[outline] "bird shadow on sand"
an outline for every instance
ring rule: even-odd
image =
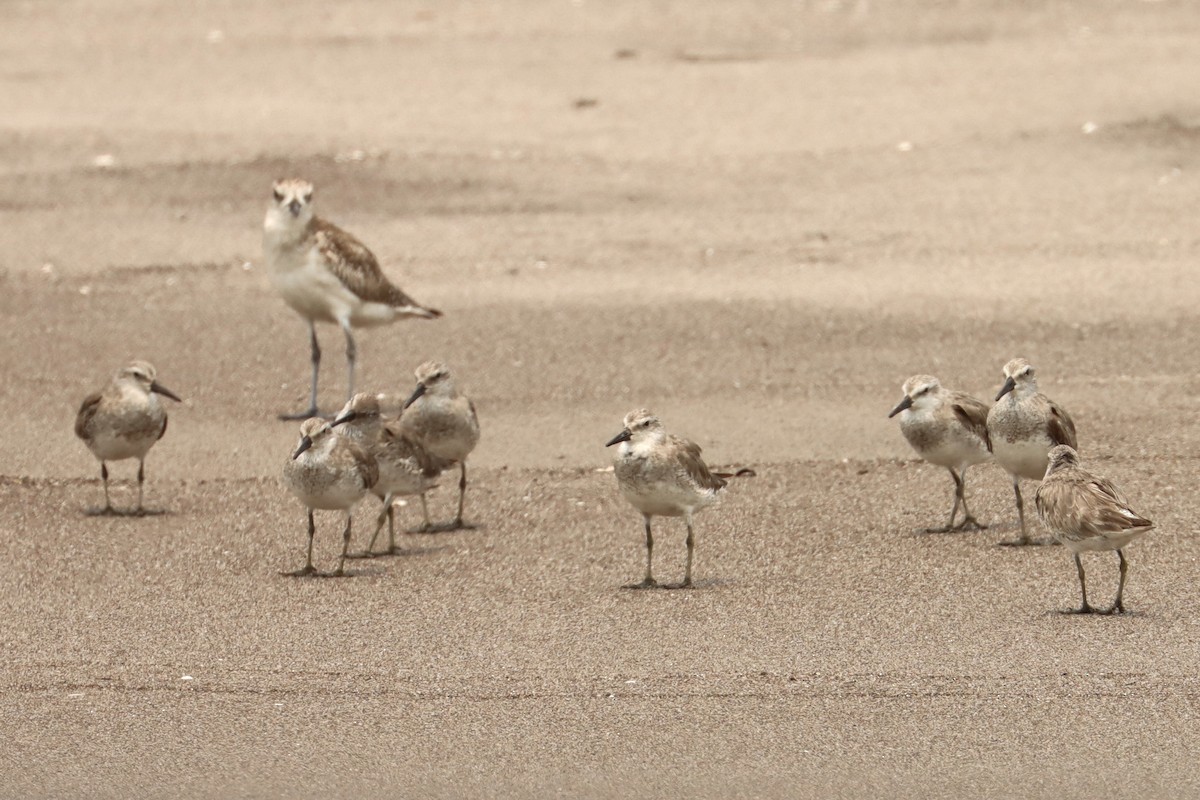
[[[376,551],[369,553],[362,551],[349,554],[348,558],[361,562],[377,561],[392,558],[402,558],[426,556],[452,550],[452,546],[448,544],[438,544],[429,546],[405,547],[397,546],[393,551]]]
[[[1135,611],[1127,610],[1117,613],[1111,613],[1104,609],[1100,609],[1090,612],[1082,613],[1076,608],[1061,608],[1048,610],[1041,615],[1044,617],[1054,619],[1070,618],[1115,619],[1124,619],[1128,618],[1139,619],[1153,618],[1153,614],[1142,611]]]
[[[658,582],[653,585],[647,585],[643,583],[631,583],[621,585],[620,590],[627,592],[647,593],[664,592],[677,592],[686,593],[708,589],[711,589],[736,585],[735,581],[717,578],[709,578],[700,580],[693,580],[692,585],[685,585],[680,582]]]
[[[137,518],[169,516],[175,513],[165,509],[156,509],[126,510],[107,508],[85,508],[81,511],[85,517]]]
[[[437,523],[426,529],[413,528],[405,532],[411,535],[429,535],[458,532],[463,531],[474,531],[483,529],[484,526],[478,524],[465,522],[460,525],[449,523]]]

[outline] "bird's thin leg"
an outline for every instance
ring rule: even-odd
[[[339,560],[337,569],[331,574],[335,577],[341,577],[345,575],[344,564],[347,557],[351,536],[352,516],[351,509],[346,509],[346,521],[343,533],[343,546]]]
[[[1017,506],[1020,532],[1020,537],[1015,540],[1002,541],[1000,544],[1006,546],[1025,546],[1035,544],[1028,534],[1026,528],[1023,504],[1023,500],[1019,485],[1020,477],[1013,475],[1013,486]]]
[[[137,475],[138,487],[138,503],[135,512],[139,516],[144,514],[143,500],[144,490],[144,459],[139,459],[139,467]]]
[[[423,522],[419,529],[422,532],[427,532],[432,529],[432,525],[428,509],[427,499],[425,493],[420,494],[423,517]]]
[[[390,498],[386,501],[387,507],[387,515],[389,539],[389,548],[388,552],[392,554],[399,552],[395,542],[395,528],[394,519],[395,515],[394,498]]]
[[[1075,553],[1074,558],[1081,587],[1082,604],[1076,613],[1093,613],[1094,609],[1088,603],[1086,591],[1085,575],[1081,560],[1078,553]]]
[[[311,363],[312,372],[311,376],[310,403],[308,410],[295,414],[286,414],[280,415],[280,419],[285,420],[305,419],[319,415],[318,406],[318,389],[319,367],[321,355],[315,323],[310,319],[309,324],[310,329]]]
[[[101,463],[101,471],[105,500],[104,514],[112,514],[114,510],[111,504],[109,492],[109,475],[106,464],[103,460]]]
[[[311,575],[315,573],[313,565],[313,546],[315,531],[315,522],[313,508],[308,508],[308,535],[306,563],[303,569],[281,573],[286,576],[301,577]]]
[[[387,515],[387,499],[385,499],[376,520],[375,530],[366,548],[363,552],[350,556],[352,558],[373,558],[376,554],[373,549],[377,538],[382,528],[383,523]]]
[[[969,529],[978,530],[985,530],[987,526],[977,521],[969,511],[965,494],[965,478],[969,465],[962,468],[959,478],[957,488],[964,515],[963,521],[957,526],[957,530],[965,530]]]
[[[465,491],[467,483],[465,464],[465,460],[460,463],[460,479],[459,484],[460,494],[457,515],[454,521],[454,528],[463,528],[463,518]]]
[[[346,350],[348,377],[348,387],[347,400],[352,399],[354,395],[355,383],[355,368],[357,348],[349,322],[342,322],[342,328],[346,338]]]
[[[692,571],[694,548],[694,536],[692,516],[689,510],[685,516],[687,531],[686,546],[687,544],[687,556],[685,574],[685,579],[679,588],[690,588],[692,585]]]
[[[1119,559],[1119,583],[1117,596],[1113,606],[1109,609],[1107,613],[1124,613],[1123,600],[1123,590],[1126,580],[1128,566],[1127,561],[1123,554],[1122,550],[1118,549],[1117,552]]]
[[[658,585],[652,574],[653,536],[651,526],[651,515],[644,515],[644,524],[647,556],[646,557],[646,566],[645,577],[641,583],[628,585],[624,588],[640,589],[657,587]]]
[[[948,468],[955,484],[955,491],[953,503],[949,521],[944,527],[936,528],[929,528],[925,529],[925,533],[942,533],[954,530],[954,521],[959,507],[961,495],[961,482],[959,476],[953,468]]]

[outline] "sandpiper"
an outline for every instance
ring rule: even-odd
[[[987,429],[995,458],[1012,478],[1020,525],[1020,536],[1017,540],[1000,542],[1004,545],[1027,545],[1043,543],[1030,538],[1026,528],[1020,484],[1020,479],[1041,480],[1046,473],[1049,449],[1059,444],[1077,448],[1075,425],[1066,411],[1037,390],[1034,368],[1024,358],[1015,358],[1004,366],[1005,381],[987,417]]]
[[[109,497],[107,461],[138,458],[138,502],[134,514],[143,514],[144,462],[149,449],[165,434],[168,419],[166,411],[156,396],[161,394],[178,402],[181,398],[157,382],[155,367],[144,361],[133,361],[115,374],[104,389],[85,398],[77,414],[74,429],[77,436],[82,439],[95,457],[100,460],[105,500],[104,514],[115,514]]]
[[[385,554],[394,554],[402,551],[395,544],[394,502],[398,497],[420,495],[424,517],[424,528],[431,527],[424,493],[432,488],[439,473],[435,460],[418,444],[383,418],[377,395],[358,393],[348,402],[331,426],[372,455],[378,465],[379,477],[371,491],[382,500],[383,506],[377,519],[375,530],[362,557],[376,556],[372,549],[386,518],[389,532],[389,546]]]
[[[306,565],[302,569],[282,574],[299,577],[317,574],[312,559],[315,526],[314,509],[343,510],[346,515],[342,550],[337,569],[331,574],[336,577],[344,575],[344,564],[349,547],[352,518],[351,509],[377,482],[378,470],[374,459],[365,451],[345,437],[335,435],[328,422],[318,418],[310,418],[301,424],[301,438],[296,449],[284,466],[283,476],[286,487],[306,505],[308,513],[308,537]]]
[[[1053,535],[1073,553],[1082,595],[1082,604],[1077,613],[1092,613],[1098,611],[1089,605],[1080,553],[1086,551],[1116,551],[1119,559],[1119,583],[1115,603],[1105,613],[1124,613],[1123,593],[1128,567],[1122,550],[1134,539],[1152,529],[1153,523],[1133,511],[1122,494],[1111,481],[1092,475],[1080,466],[1077,452],[1068,445],[1059,445],[1050,450],[1048,467],[1035,499],[1040,518]]]
[[[659,586],[652,574],[653,539],[650,520],[654,516],[684,516],[687,530],[687,557],[685,579],[677,588],[692,587],[692,569],[694,549],[693,514],[716,501],[726,482],[722,477],[713,474],[701,458],[701,448],[692,442],[667,433],[658,418],[647,409],[637,409],[625,415],[623,430],[606,443],[606,447],[620,445],[614,460],[614,472],[623,497],[644,516],[647,556],[645,577],[642,582],[626,588],[650,588]]]
[[[955,483],[955,494],[949,521],[944,527],[925,529],[930,532],[987,528],[975,519],[968,510],[965,494],[965,475],[968,467],[988,460],[992,455],[987,429],[988,406],[970,395],[944,388],[936,377],[928,375],[914,375],[903,384],[904,397],[889,414],[889,418],[900,414],[901,431],[909,443],[925,461],[948,469]],[[956,527],[955,520],[960,504],[965,516]]]
[[[429,319],[440,317],[441,311],[420,305],[387,279],[372,252],[351,234],[314,215],[312,206],[313,186],[305,179],[285,179],[274,183],[273,203],[268,208],[264,222],[264,254],[272,283],[288,304],[307,321],[310,328],[312,368],[310,407],[299,414],[282,415],[282,419],[302,419],[317,415],[317,393],[320,353],[315,324],[320,321],[340,325],[346,339],[348,370],[348,399],[354,395],[356,347],[352,329],[389,323],[399,318],[414,317]]]
[[[458,509],[455,519],[446,529],[452,530],[464,528],[463,517],[465,490],[467,484],[465,462],[480,438],[480,427],[473,402],[458,392],[448,368],[440,362],[427,361],[414,370],[418,385],[403,405],[400,420],[400,430],[421,445],[438,463],[438,469],[444,469],[457,463],[460,469]]]

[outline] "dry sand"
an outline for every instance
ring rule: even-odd
[[[1198,794],[1200,650],[1196,302],[1200,11],[1187,2],[959,2],[537,3],[25,2],[0,2],[0,172],[3,470],[0,480],[0,765],[3,797],[689,796],[694,797],[1178,797]],[[277,575],[302,559],[303,511],[276,480],[297,431],[273,416],[304,403],[308,368],[304,327],[266,285],[258,231],[271,179],[288,173],[313,179],[320,211],[366,240],[411,294],[446,311],[444,320],[373,330],[360,336],[360,385],[403,393],[419,361],[445,359],[478,404],[484,428],[467,503],[476,531],[407,538],[410,556],[355,563],[353,579],[296,581]],[[1129,616],[1085,619],[1056,613],[1078,602],[1074,568],[1061,548],[998,549],[1015,524],[1010,488],[997,466],[974,469],[968,489],[987,533],[933,536],[914,532],[943,518],[952,493],[945,471],[915,463],[888,412],[908,374],[925,371],[983,397],[996,392],[1005,360],[1019,353],[1040,367],[1042,388],[1074,413],[1086,464],[1115,480],[1160,528],[1130,550]],[[697,590],[625,593],[642,568],[640,519],[617,496],[602,445],[634,406],[650,406],[716,463],[756,468],[699,520]],[[78,401],[132,356],[146,358],[185,400],[148,462],[148,504],[166,513],[136,520],[87,517],[101,499],[96,463],[69,431]],[[345,390],[340,335],[324,329],[323,404],[337,406]],[[682,572],[682,531],[665,522],[656,551],[663,578]],[[1115,557],[1087,560],[1094,596],[1106,600],[1116,584]],[[336,516],[319,518],[318,564],[331,564],[338,544]],[[118,503],[133,501],[130,462],[116,465]],[[449,516],[454,488],[433,494],[435,514]]]

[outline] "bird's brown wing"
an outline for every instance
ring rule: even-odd
[[[1048,434],[1055,445],[1067,445],[1077,450],[1076,428],[1073,421],[1066,411],[1050,401],[1050,419],[1048,427]]]
[[[1088,506],[1091,513],[1087,515],[1090,530],[1096,534],[1116,533],[1135,528],[1149,527],[1153,525],[1151,521],[1142,517],[1131,509],[1118,489],[1111,482],[1103,478],[1094,478],[1083,486],[1086,491],[1084,503]]]
[[[989,409],[987,405],[975,398],[965,394],[956,392],[953,396],[953,412],[962,425],[980,438],[985,444],[988,451],[993,451],[987,428],[987,420]]]
[[[383,273],[375,256],[366,246],[352,235],[333,224],[315,217],[310,225],[314,242],[330,269],[347,288],[365,301],[381,303],[409,311],[413,315],[431,317],[442,316],[440,311],[423,307],[391,282]]]
[[[679,462],[683,467],[690,478],[698,487],[714,491],[725,486],[727,481],[713,474],[701,458],[701,450],[700,446],[688,440],[672,436],[671,439]]]
[[[168,423],[168,416],[164,412],[163,422],[157,438],[160,439],[164,436],[167,429]]]
[[[88,438],[87,429],[98,408],[102,397],[101,393],[93,393],[85,398],[80,407],[75,422],[74,431],[78,438],[86,440]]]

